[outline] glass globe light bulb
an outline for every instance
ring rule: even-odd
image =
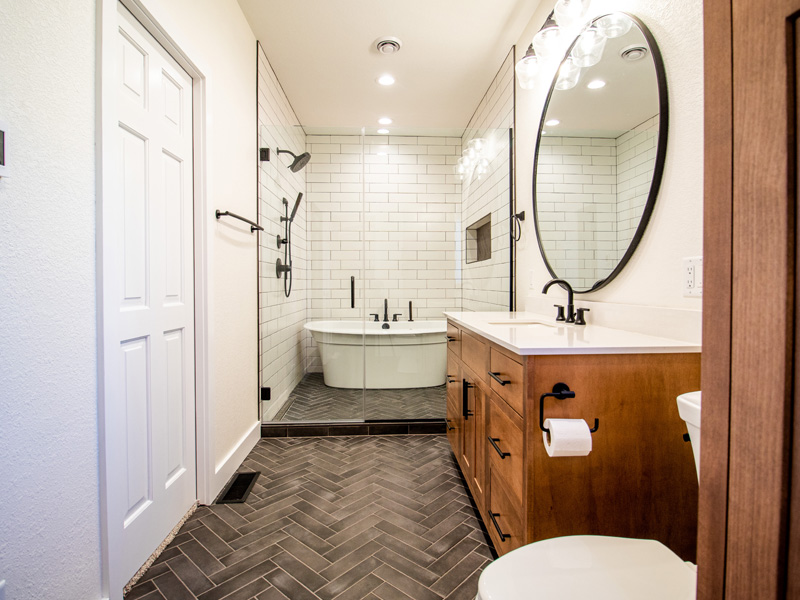
[[[532,44],[537,55],[545,60],[557,54],[561,46],[562,31],[551,15],[547,20],[542,28],[533,38]]]
[[[615,38],[623,36],[631,29],[633,22],[628,16],[623,13],[615,13],[599,18],[593,25],[608,38]]]
[[[575,87],[579,81],[581,69],[575,62],[572,57],[568,57],[563,62],[559,69],[557,81],[555,85],[555,89],[560,90],[567,90]]]
[[[533,89],[536,83],[536,79],[539,71],[539,60],[531,43],[524,57],[516,63],[515,68],[520,87],[523,89]]]
[[[585,14],[588,9],[590,0],[558,0],[554,8],[554,18],[560,27],[568,28],[578,22]]]
[[[607,37],[595,27],[593,26],[582,33],[574,45],[570,55],[578,66],[583,68],[593,66],[601,60]]]

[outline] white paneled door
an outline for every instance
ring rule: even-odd
[[[115,485],[125,486],[109,496],[120,504],[108,512],[123,521],[109,526],[123,528],[121,548],[114,548],[123,580],[132,577],[196,501],[195,439],[194,342],[192,79],[126,9],[118,3],[118,61],[116,89],[119,122],[118,143],[120,180],[115,198],[105,201],[104,240],[103,274],[116,297],[106,298],[104,354],[114,367],[106,371],[106,410],[113,411],[118,428],[108,442],[125,473],[117,473]]]

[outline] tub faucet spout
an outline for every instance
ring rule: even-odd
[[[384,315],[383,319],[384,323],[389,321],[388,314],[388,299],[384,299]]]

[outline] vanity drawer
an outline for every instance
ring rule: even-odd
[[[500,482],[494,469],[490,467],[490,480],[488,510],[489,518],[485,525],[491,537],[498,554],[502,555],[523,545],[523,532],[522,521],[519,515],[520,504],[515,502],[507,493]]]
[[[447,330],[446,337],[447,335],[448,348],[456,357],[460,358],[461,348],[461,330],[449,321],[447,323]]]
[[[491,389],[501,397],[521,416],[523,415],[523,365],[493,348],[491,348],[489,373],[494,374],[489,376]]]
[[[476,337],[465,331],[461,332],[461,359],[464,364],[481,378],[485,377],[487,364],[486,357],[486,345],[480,338]]]
[[[521,505],[523,497],[523,433],[521,429],[506,413],[501,405],[503,401],[493,394],[490,403],[490,414],[487,438],[485,441],[490,459],[490,464],[495,476],[501,479],[515,501],[517,505]]]

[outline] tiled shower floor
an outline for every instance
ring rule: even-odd
[[[378,436],[262,439],[244,462],[241,470],[262,472],[246,503],[200,507],[125,599],[210,600],[473,600],[477,591],[477,578],[492,556],[478,517],[461,479],[445,436]]]
[[[372,390],[357,390],[333,388],[324,385],[322,373],[312,373],[306,375],[292,392],[285,407],[276,419],[280,421],[303,421],[324,422],[350,420],[444,419],[446,408],[446,385],[424,388]]]

